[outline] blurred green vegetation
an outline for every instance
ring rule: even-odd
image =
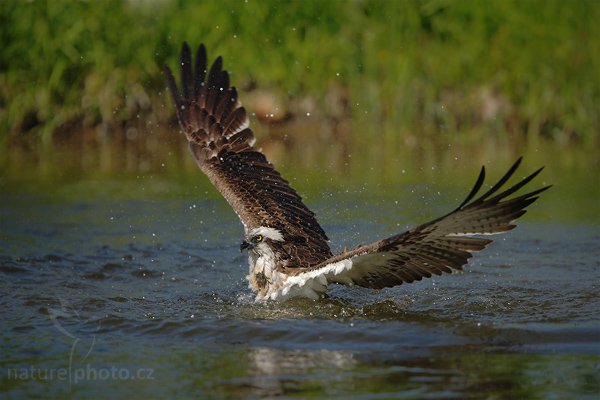
[[[6,145],[10,139],[29,132],[49,143],[54,137],[67,138],[89,128],[124,128],[140,123],[160,127],[172,117],[172,109],[165,94],[161,66],[166,63],[175,67],[181,42],[206,43],[210,56],[223,55],[234,84],[241,88],[257,87],[269,90],[294,112],[292,102],[311,98],[320,117],[342,118],[347,114],[352,121],[380,130],[383,142],[393,148],[429,136],[447,143],[493,138],[501,144],[516,147],[545,141],[595,150],[600,142],[600,2],[592,0],[566,1],[560,0],[378,1],[356,0],[301,1],[233,0],[209,1],[73,1],[69,0],[31,1],[3,0],[0,4],[0,141]],[[362,144],[359,133],[354,142]]]

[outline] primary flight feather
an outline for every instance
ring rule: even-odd
[[[240,248],[249,254],[249,287],[257,293],[256,300],[280,300],[300,296],[318,299],[325,293],[329,282],[373,288],[390,287],[432,276],[461,270],[475,251],[481,250],[492,240],[473,236],[505,232],[515,227],[514,223],[548,186],[516,197],[509,197],[539,174],[541,168],[507,189],[500,191],[521,163],[520,158],[493,187],[473,201],[485,180],[485,171],[483,167],[471,192],[458,208],[442,217],[388,238],[334,256],[328,244],[328,238],[311,211],[304,204],[298,194],[254,145],[255,139],[245,110],[239,101],[235,87],[230,86],[228,73],[222,69],[222,60],[219,56],[208,70],[206,50],[202,44],[198,47],[193,65],[190,47],[185,42],[180,53],[181,91],[171,71],[166,65],[164,71],[181,129],[185,133],[192,154],[198,165],[235,211],[244,226],[245,236]]]

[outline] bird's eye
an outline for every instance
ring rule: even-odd
[[[263,240],[263,236],[262,235],[258,235],[254,237],[254,241],[257,242],[257,243],[262,241]]]

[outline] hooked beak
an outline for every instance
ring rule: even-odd
[[[251,245],[251,244],[245,240],[240,244],[240,252],[242,252],[246,249],[252,246]]]

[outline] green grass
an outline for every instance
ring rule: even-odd
[[[278,95],[285,102],[311,97],[326,116],[333,113],[327,94],[336,90],[348,93],[349,111],[354,121],[383,127],[384,140],[392,145],[411,138],[434,137],[447,142],[476,141],[490,136],[507,145],[545,140],[596,148],[600,133],[600,1],[586,0],[394,1],[256,1],[138,1],[24,1],[8,0],[0,2],[0,141],[31,132],[47,141],[58,133],[65,137],[81,134],[82,129],[96,127],[125,128],[141,121],[162,125],[173,114],[170,104],[167,108],[161,67],[165,62],[174,67],[181,42],[206,43],[210,56],[223,55],[235,85],[245,87],[251,82]]]

